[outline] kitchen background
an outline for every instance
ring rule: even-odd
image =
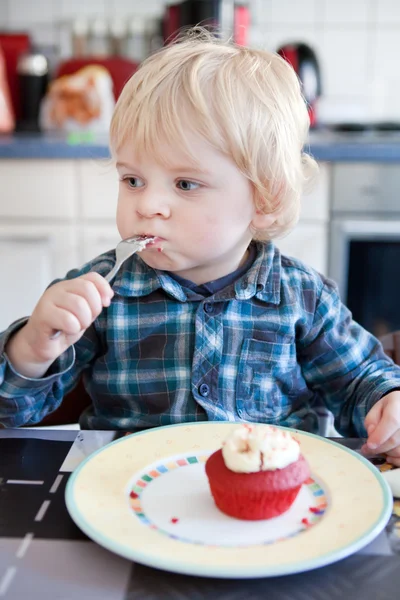
[[[222,27],[225,33],[232,33],[232,8],[235,4],[242,24],[250,24],[234,31],[238,40],[251,46],[275,51],[281,46],[300,42],[313,50],[318,70],[312,60],[311,91],[318,71],[321,94],[315,105],[315,123],[306,148],[320,163],[320,178],[315,188],[303,198],[301,218],[295,230],[276,244],[287,254],[294,256],[334,279],[357,320],[378,335],[400,328],[398,269],[400,262],[400,101],[400,72],[398,64],[398,40],[400,36],[400,3],[396,0],[255,0],[245,1],[222,0]],[[83,128],[72,118],[65,119],[65,103],[44,113],[41,133],[33,122],[8,122],[9,133],[0,134],[0,330],[21,315],[29,314],[48,282],[114,246],[120,240],[114,223],[118,184],[107,146],[107,121],[112,111],[113,93],[105,75],[95,72],[104,94],[100,117],[86,122]],[[0,46],[13,33],[28,33],[34,49],[48,60],[50,80],[64,72],[70,74],[93,58],[118,72],[113,92],[145,56],[163,43],[161,21],[178,1],[96,0],[0,0]],[[28,88],[16,98],[30,111],[44,62],[21,61],[21,76]],[[68,106],[75,105],[68,90]],[[82,61],[71,63],[72,55]],[[32,78],[31,68],[39,69]]]
[[[249,39],[250,45],[276,50],[281,44],[291,40],[300,40],[312,46],[316,52],[321,65],[324,96],[319,109],[323,120],[338,120],[359,118],[386,119],[400,118],[400,75],[398,69],[398,42],[400,31],[400,3],[395,0],[261,0],[249,0],[251,23]],[[52,56],[59,51],[61,58],[66,58],[72,52],[70,34],[71,28],[79,21],[84,24],[85,20],[93,27],[100,18],[111,24],[120,19],[127,28],[144,17],[148,20],[159,17],[163,14],[166,3],[162,0],[89,0],[38,0],[34,3],[27,0],[0,0],[0,27],[5,30],[17,31],[28,30],[35,43],[48,49]]]

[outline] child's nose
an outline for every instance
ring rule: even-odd
[[[137,205],[137,211],[139,215],[146,218],[150,218],[156,216],[160,216],[167,219],[170,215],[170,209],[169,205],[168,200],[165,195],[155,192],[149,192],[142,194],[140,199]]]

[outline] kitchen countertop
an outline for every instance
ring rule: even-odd
[[[110,158],[107,135],[89,134],[26,134],[18,133],[14,135],[0,135],[0,159],[29,159],[34,158],[53,159],[105,159]],[[310,132],[309,143],[306,147],[306,151],[312,154],[318,161],[335,162],[339,161],[344,162],[352,161],[365,162],[400,162],[400,132],[378,133],[372,131],[360,133],[337,133],[329,131],[320,130]]]

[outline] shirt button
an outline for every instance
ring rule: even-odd
[[[199,388],[199,392],[201,396],[206,397],[209,395],[210,389],[208,385],[206,384],[201,384]]]
[[[204,305],[204,311],[209,314],[210,314],[214,312],[214,308],[212,303],[208,302],[207,301]]]

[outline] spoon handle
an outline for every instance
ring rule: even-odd
[[[121,266],[124,261],[128,258],[137,252],[143,250],[147,244],[154,240],[154,238],[143,239],[143,236],[138,236],[135,238],[130,238],[127,240],[122,240],[117,246],[122,247],[126,246],[128,251],[118,258],[110,271],[104,277],[108,283],[114,278]],[[62,331],[58,330],[53,332],[50,336],[51,341],[58,338]]]
[[[119,261],[115,263],[115,264],[108,274],[104,277],[107,282],[109,282],[114,278],[118,271],[123,261]]]

